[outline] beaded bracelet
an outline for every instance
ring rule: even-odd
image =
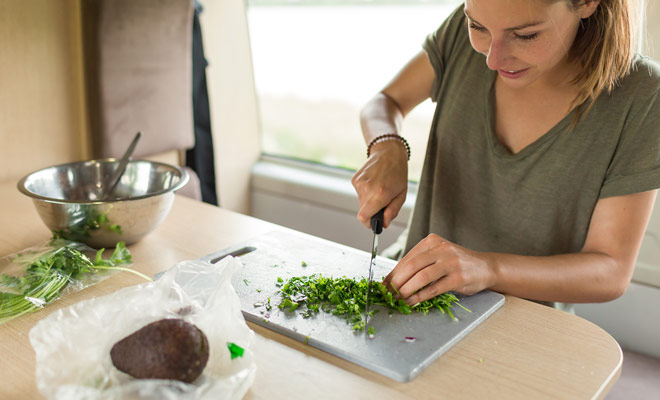
[[[371,156],[370,155],[371,149],[376,143],[378,143],[390,140],[397,140],[402,143],[406,150],[409,161],[411,152],[409,144],[406,139],[401,136],[397,134],[383,134],[373,139],[369,144],[367,148],[367,157]]]

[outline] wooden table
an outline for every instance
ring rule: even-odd
[[[296,341],[257,326],[249,325],[257,334],[254,348],[257,367],[256,379],[246,399],[366,398],[375,399],[427,399],[436,398],[469,399],[481,398],[530,399],[555,398],[569,399],[603,398],[621,374],[622,354],[617,342],[598,326],[578,317],[508,295],[505,305],[410,382],[400,383]],[[150,275],[168,268],[180,261],[197,258],[280,227],[260,220],[177,196],[172,209],[163,224],[138,243],[130,246],[136,269]],[[35,384],[35,354],[29,342],[28,333],[35,323],[55,310],[95,296],[105,295],[127,286],[141,283],[140,278],[128,273],[119,273],[96,285],[61,299],[38,312],[20,317],[0,326],[0,399],[24,399],[41,398]],[[30,200],[19,193],[13,183],[0,183],[0,256],[11,254],[49,239],[50,233],[41,222]]]

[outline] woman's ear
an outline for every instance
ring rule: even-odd
[[[600,2],[599,0],[586,0],[583,4],[580,10],[580,18],[583,19],[588,18],[595,13]]]

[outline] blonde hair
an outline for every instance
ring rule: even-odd
[[[568,54],[569,60],[577,62],[581,67],[573,82],[578,87],[578,93],[573,102],[573,106],[577,106],[577,113],[572,125],[577,123],[580,118],[588,113],[597,97],[606,90],[608,94],[629,71],[635,47],[636,37],[635,32],[637,23],[630,0],[600,0],[595,12],[588,18],[582,20],[574,42]],[[572,8],[577,9],[594,0],[561,0],[569,2]]]

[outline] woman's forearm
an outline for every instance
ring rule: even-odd
[[[486,288],[532,300],[566,302],[602,302],[612,300],[623,294],[630,281],[644,233],[648,223],[656,196],[656,190],[600,199],[595,207],[583,249],[580,253],[572,253],[543,257],[528,256],[469,250],[436,234],[430,234],[411,249],[399,262],[385,279],[410,305],[448,291],[456,291],[469,296]]]
[[[403,121],[403,116],[397,105],[393,100],[383,93],[379,93],[370,100],[361,110],[360,119],[363,135],[367,144],[378,136],[385,134],[398,134],[401,129],[401,125]]]
[[[534,300],[568,302],[573,303],[610,301],[622,295],[631,278],[633,266],[622,265],[609,255],[602,253],[588,253],[584,252],[543,257],[536,257],[497,253],[483,253],[494,272],[495,282],[490,288],[496,291]]]

